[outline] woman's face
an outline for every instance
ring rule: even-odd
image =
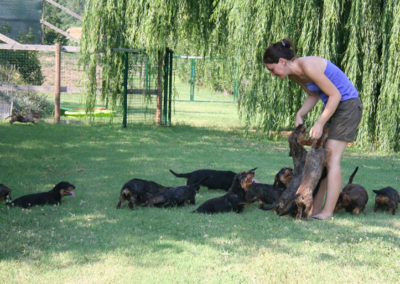
[[[267,69],[268,70],[269,70],[272,75],[273,76],[278,77],[282,79],[284,79],[287,75],[286,65],[286,61],[282,59],[279,59],[278,63],[266,64],[265,65]]]

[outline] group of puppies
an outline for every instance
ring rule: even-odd
[[[258,182],[254,177],[256,168],[238,173],[227,171],[207,169],[198,170],[188,173],[177,173],[171,170],[169,171],[177,177],[187,179],[186,185],[174,187],[164,186],[153,181],[135,178],[124,184],[120,192],[117,208],[122,208],[125,201],[128,201],[128,207],[134,210],[136,205],[145,206],[170,207],[196,204],[195,197],[201,186],[211,189],[221,189],[227,191],[223,195],[206,201],[192,212],[213,214],[232,211],[239,213],[243,211],[245,205],[258,202],[260,210],[274,210],[279,216],[290,214],[298,219],[304,218],[310,218],[313,199],[319,188],[321,182],[326,176],[326,161],[329,154],[325,148],[328,135],[328,129],[324,129],[323,135],[318,140],[306,139],[306,129],[304,125],[299,125],[289,136],[289,154],[293,160],[294,168],[284,167],[278,171],[273,184],[266,184]],[[64,181],[55,185],[53,189],[47,192],[24,195],[12,201],[11,190],[6,186],[0,183],[0,200],[6,200],[6,205],[27,208],[36,205],[52,205],[61,203],[61,198],[65,196],[75,196],[74,192],[75,186]],[[353,179],[358,170],[358,166],[350,177],[348,183],[341,192],[335,208],[335,212],[343,208],[347,211],[357,215],[364,210],[368,200],[368,194],[364,187],[358,184],[353,184]],[[386,187],[379,190],[372,190],[376,194],[374,212],[379,209],[386,210],[394,216],[400,200],[398,191],[390,187]],[[304,149],[306,145],[310,146],[309,150]]]
[[[305,218],[310,218],[313,199],[319,189],[320,184],[327,174],[326,163],[329,153],[325,148],[329,130],[325,129],[320,139],[307,139],[305,125],[299,125],[289,136],[290,155],[293,159],[294,169],[285,167],[277,173],[273,184],[263,184],[254,179],[254,173],[256,169],[242,172],[237,174],[231,171],[222,171],[206,169],[198,170],[188,173],[180,174],[170,170],[175,176],[187,179],[186,186],[174,187],[166,187],[150,181],[132,179],[122,187],[117,208],[121,208],[125,200],[129,202],[129,208],[134,209],[136,204],[161,207],[174,206],[180,206],[186,204],[195,205],[195,196],[201,185],[213,189],[222,189],[227,191],[224,195],[207,200],[192,212],[205,213],[217,213],[233,211],[239,213],[243,211],[244,206],[257,201],[261,210],[273,210],[281,216],[290,214],[298,219]],[[335,208],[335,212],[343,208],[347,211],[357,215],[363,211],[368,201],[367,191],[361,185],[351,183],[358,169],[358,166],[351,176],[348,183],[341,192]],[[372,190],[376,194],[374,212],[379,209],[386,210],[394,215],[400,201],[398,192],[389,186],[379,190]],[[304,146],[310,146],[308,152]],[[265,204],[270,204],[266,208]]]

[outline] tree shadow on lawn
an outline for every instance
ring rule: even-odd
[[[222,195],[224,191],[209,191],[203,188],[197,198],[197,205],[171,209],[139,207],[133,211],[126,208],[119,210],[115,209],[121,187],[128,180],[135,177],[153,180],[162,184],[174,186],[182,185],[187,181],[175,177],[168,172],[169,167],[181,173],[203,168],[230,169],[238,172],[258,166],[256,177],[266,183],[272,183],[274,174],[282,167],[291,164],[287,149],[272,142],[259,141],[244,139],[240,134],[208,129],[185,127],[162,128],[143,126],[125,130],[116,127],[64,126],[54,126],[41,123],[34,127],[0,125],[0,134],[7,132],[10,136],[0,142],[2,157],[0,163],[4,171],[0,172],[1,181],[10,181],[14,199],[23,194],[48,190],[50,186],[61,180],[67,180],[76,185],[77,198],[65,198],[63,205],[39,207],[23,210],[17,208],[7,209],[1,204],[1,232],[5,243],[0,259],[40,259],[53,253],[71,253],[74,264],[95,262],[102,253],[116,251],[120,254],[139,257],[143,255],[163,251],[178,254],[188,249],[186,243],[243,256],[265,250],[302,257],[310,246],[318,246],[327,241],[331,244],[352,243],[361,238],[379,239],[391,245],[399,245],[399,237],[386,228],[399,227],[398,218],[379,213],[372,217],[371,200],[368,206],[368,214],[356,217],[340,214],[332,221],[296,221],[289,217],[279,217],[272,213],[259,210],[253,205],[248,205],[242,214],[231,213],[214,215],[192,214],[192,210],[209,198]],[[321,260],[332,260],[321,252]]]
[[[160,208],[138,207],[135,211],[125,207],[119,210],[115,209],[116,199],[99,202],[88,200],[78,205],[78,200],[71,200],[60,206],[37,207],[27,210],[15,208],[7,210],[0,209],[4,223],[2,235],[7,240],[3,243],[7,251],[2,251],[0,259],[39,260],[44,257],[51,263],[52,254],[69,254],[71,264],[79,264],[92,263],[100,260],[102,254],[112,252],[139,260],[145,255],[158,254],[158,257],[175,255],[186,253],[197,255],[197,250],[205,249],[244,257],[265,251],[296,257],[308,256],[310,248],[317,249],[316,255],[319,261],[334,261],[337,256],[324,252],[324,246],[333,247],[347,244],[351,246],[360,242],[360,239],[373,246],[377,243],[384,243],[388,246],[398,247],[400,238],[392,232],[399,229],[398,218],[381,214],[374,216],[339,216],[331,221],[297,221],[290,217],[279,217],[272,213],[259,210],[253,205],[248,205],[242,214],[230,213],[211,215],[191,213],[197,206],[187,206],[180,208]],[[205,192],[198,200],[198,204],[211,197],[218,196],[222,192]]]

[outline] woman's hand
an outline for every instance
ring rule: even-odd
[[[323,130],[323,126],[317,122],[310,130],[309,134],[310,136],[310,138],[314,139],[318,139],[322,136]]]
[[[296,121],[295,125],[296,127],[302,124],[303,124],[302,116],[297,113],[296,116]]]

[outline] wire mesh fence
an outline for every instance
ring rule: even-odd
[[[236,63],[228,58],[217,58],[193,56],[174,56],[174,69],[175,89],[174,98],[176,101],[209,102],[231,102],[236,101],[238,93],[237,68]]]
[[[50,46],[33,46],[23,48],[21,44],[17,50],[3,46],[0,50],[0,115],[3,119],[9,116],[11,107],[11,112],[20,114],[29,113],[31,109],[39,113],[42,118],[51,119],[54,115],[56,72],[56,64],[55,53]],[[74,52],[61,52],[60,81],[60,100],[61,120],[76,120],[109,123],[122,123],[123,117],[123,110],[122,99],[118,102],[115,108],[111,109],[109,105],[101,99],[100,90],[96,96],[95,108],[89,117],[86,112],[86,106],[85,75],[83,69],[79,62],[80,56],[75,47]],[[129,53],[127,108],[127,123],[146,123],[151,124],[155,122],[156,102],[156,95],[157,66],[150,63],[147,56],[143,53]],[[102,71],[99,66],[96,77],[100,88],[102,81]],[[36,50],[25,50],[31,48]]]

